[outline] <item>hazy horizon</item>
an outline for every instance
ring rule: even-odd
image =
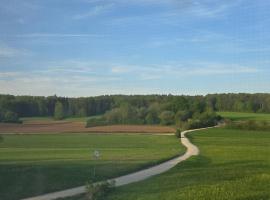
[[[270,2],[266,0],[255,1],[247,0],[234,0],[222,1],[204,0],[200,1],[190,0],[132,0],[128,1],[120,0],[99,0],[41,1],[27,0],[23,1],[15,0],[0,0],[0,94],[47,96],[54,95],[72,97],[81,97],[117,94],[146,94],[205,95],[211,93],[270,93],[270,87],[270,33]]]

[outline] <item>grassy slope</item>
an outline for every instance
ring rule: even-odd
[[[78,186],[91,179],[94,165],[96,166],[97,170],[96,180],[99,180],[124,174],[146,166],[155,164],[160,161],[174,156],[184,151],[174,136],[134,135],[124,135],[120,134],[112,135],[94,135],[80,134],[72,135],[64,134],[58,135],[5,135],[4,140],[0,145],[0,199],[16,199],[62,189]],[[100,150],[101,156],[100,160],[94,161],[92,157],[92,152],[96,149]]]
[[[201,200],[270,200],[270,133],[268,132],[231,130],[219,128],[192,133],[191,137],[193,142],[198,145],[201,151],[201,155],[190,159],[179,165],[167,173],[157,176],[145,181],[118,188],[108,198],[108,200]]]
[[[233,112],[218,112],[218,114],[225,118],[228,118],[234,121],[243,120],[261,120],[270,121],[270,114],[258,113],[249,113]]]

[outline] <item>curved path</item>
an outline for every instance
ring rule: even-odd
[[[197,129],[185,131],[181,133],[181,142],[187,149],[186,153],[185,154],[165,162],[155,166],[126,175],[108,180],[109,181],[115,181],[115,186],[120,186],[125,185],[136,182],[141,181],[148,178],[165,172],[172,168],[179,163],[187,159],[192,156],[198,155],[199,151],[198,147],[191,143],[188,138],[185,137],[185,134],[194,131],[208,129],[208,128],[200,128],[202,129]],[[81,186],[74,188],[65,190],[57,192],[50,193],[43,195],[38,196],[24,199],[22,200],[52,200],[54,199],[68,197],[85,193],[87,191],[86,190],[85,186]],[[214,127],[209,127],[209,128],[213,128]]]

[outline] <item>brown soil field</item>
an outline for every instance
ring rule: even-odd
[[[162,126],[138,125],[120,125],[102,126],[96,127],[86,128],[84,122],[78,122],[46,121],[34,121],[36,122],[31,122],[20,124],[0,123],[0,134],[31,134],[54,133],[172,133],[176,130],[171,127]]]

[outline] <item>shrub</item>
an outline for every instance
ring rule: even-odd
[[[113,181],[104,181],[106,182],[95,183],[91,183],[91,182],[86,184],[86,195],[88,200],[99,200],[104,199],[107,194],[114,188],[115,184],[115,182]]]
[[[12,123],[21,123],[21,121],[19,119],[18,114],[11,111],[7,111],[7,113],[6,111],[2,120],[3,122]]]
[[[181,138],[181,131],[178,127],[178,129],[176,129],[175,135],[177,138]]]
[[[108,123],[103,117],[94,117],[90,118],[87,120],[86,127],[90,127],[101,126],[109,125],[109,121]]]
[[[203,113],[196,113],[193,117],[193,119],[188,120],[188,129],[194,129],[208,127],[217,125],[218,123],[221,119],[222,118],[215,113],[213,112],[205,112]]]

